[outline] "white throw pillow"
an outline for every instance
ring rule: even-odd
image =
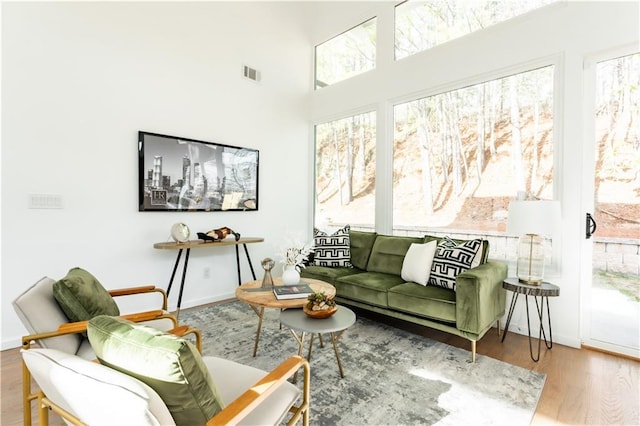
[[[401,276],[404,280],[414,282],[426,286],[428,282],[432,264],[435,254],[437,246],[437,241],[435,240],[424,244],[412,243],[404,258],[402,267]]]

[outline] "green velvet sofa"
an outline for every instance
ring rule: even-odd
[[[482,263],[457,275],[455,279],[455,291],[447,288],[406,282],[401,276],[404,258],[412,243],[426,243],[440,238],[429,236],[423,238],[380,235],[376,233],[350,230],[349,234],[350,256],[351,267],[330,267],[309,265],[302,269],[301,276],[325,281],[336,287],[336,301],[345,304],[461,336],[471,341],[472,361],[475,362],[476,342],[498,321],[504,315],[506,293],[501,284],[507,275],[507,264],[487,260],[489,247],[488,241],[483,241]]]

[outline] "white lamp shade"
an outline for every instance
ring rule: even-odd
[[[507,232],[512,235],[535,234],[550,237],[556,236],[560,228],[561,215],[560,212],[560,203],[557,201],[538,200],[524,201],[515,200],[510,202],[508,215]]]
[[[560,227],[560,204],[556,201],[527,200],[527,201],[514,200],[510,202],[507,227],[507,233],[521,236],[518,244],[517,265],[516,274],[520,281],[527,284],[536,285],[540,284],[544,278],[545,248],[545,237],[556,237]]]

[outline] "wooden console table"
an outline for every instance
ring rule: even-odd
[[[183,252],[186,248],[186,253],[183,268],[177,306],[177,316],[179,314],[190,252],[191,248],[212,248],[226,246],[235,246],[236,262],[237,267],[238,285],[242,284],[240,268],[240,258],[238,245],[242,245],[254,280],[256,280],[256,276],[253,268],[246,244],[263,242],[265,238],[259,238],[249,237],[247,238],[241,238],[237,241],[233,238],[228,238],[220,241],[210,242],[205,242],[202,240],[190,240],[183,243],[173,242],[166,242],[156,243],[152,246],[156,249],[178,250],[177,256],[168,286],[167,291],[167,296],[169,296],[176,273]]]

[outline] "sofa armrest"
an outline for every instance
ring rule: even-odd
[[[507,276],[507,264],[499,262],[490,261],[459,274],[456,280],[456,327],[460,330],[476,334],[481,334],[495,321],[504,315],[506,304],[506,292],[502,286],[502,282]]]

